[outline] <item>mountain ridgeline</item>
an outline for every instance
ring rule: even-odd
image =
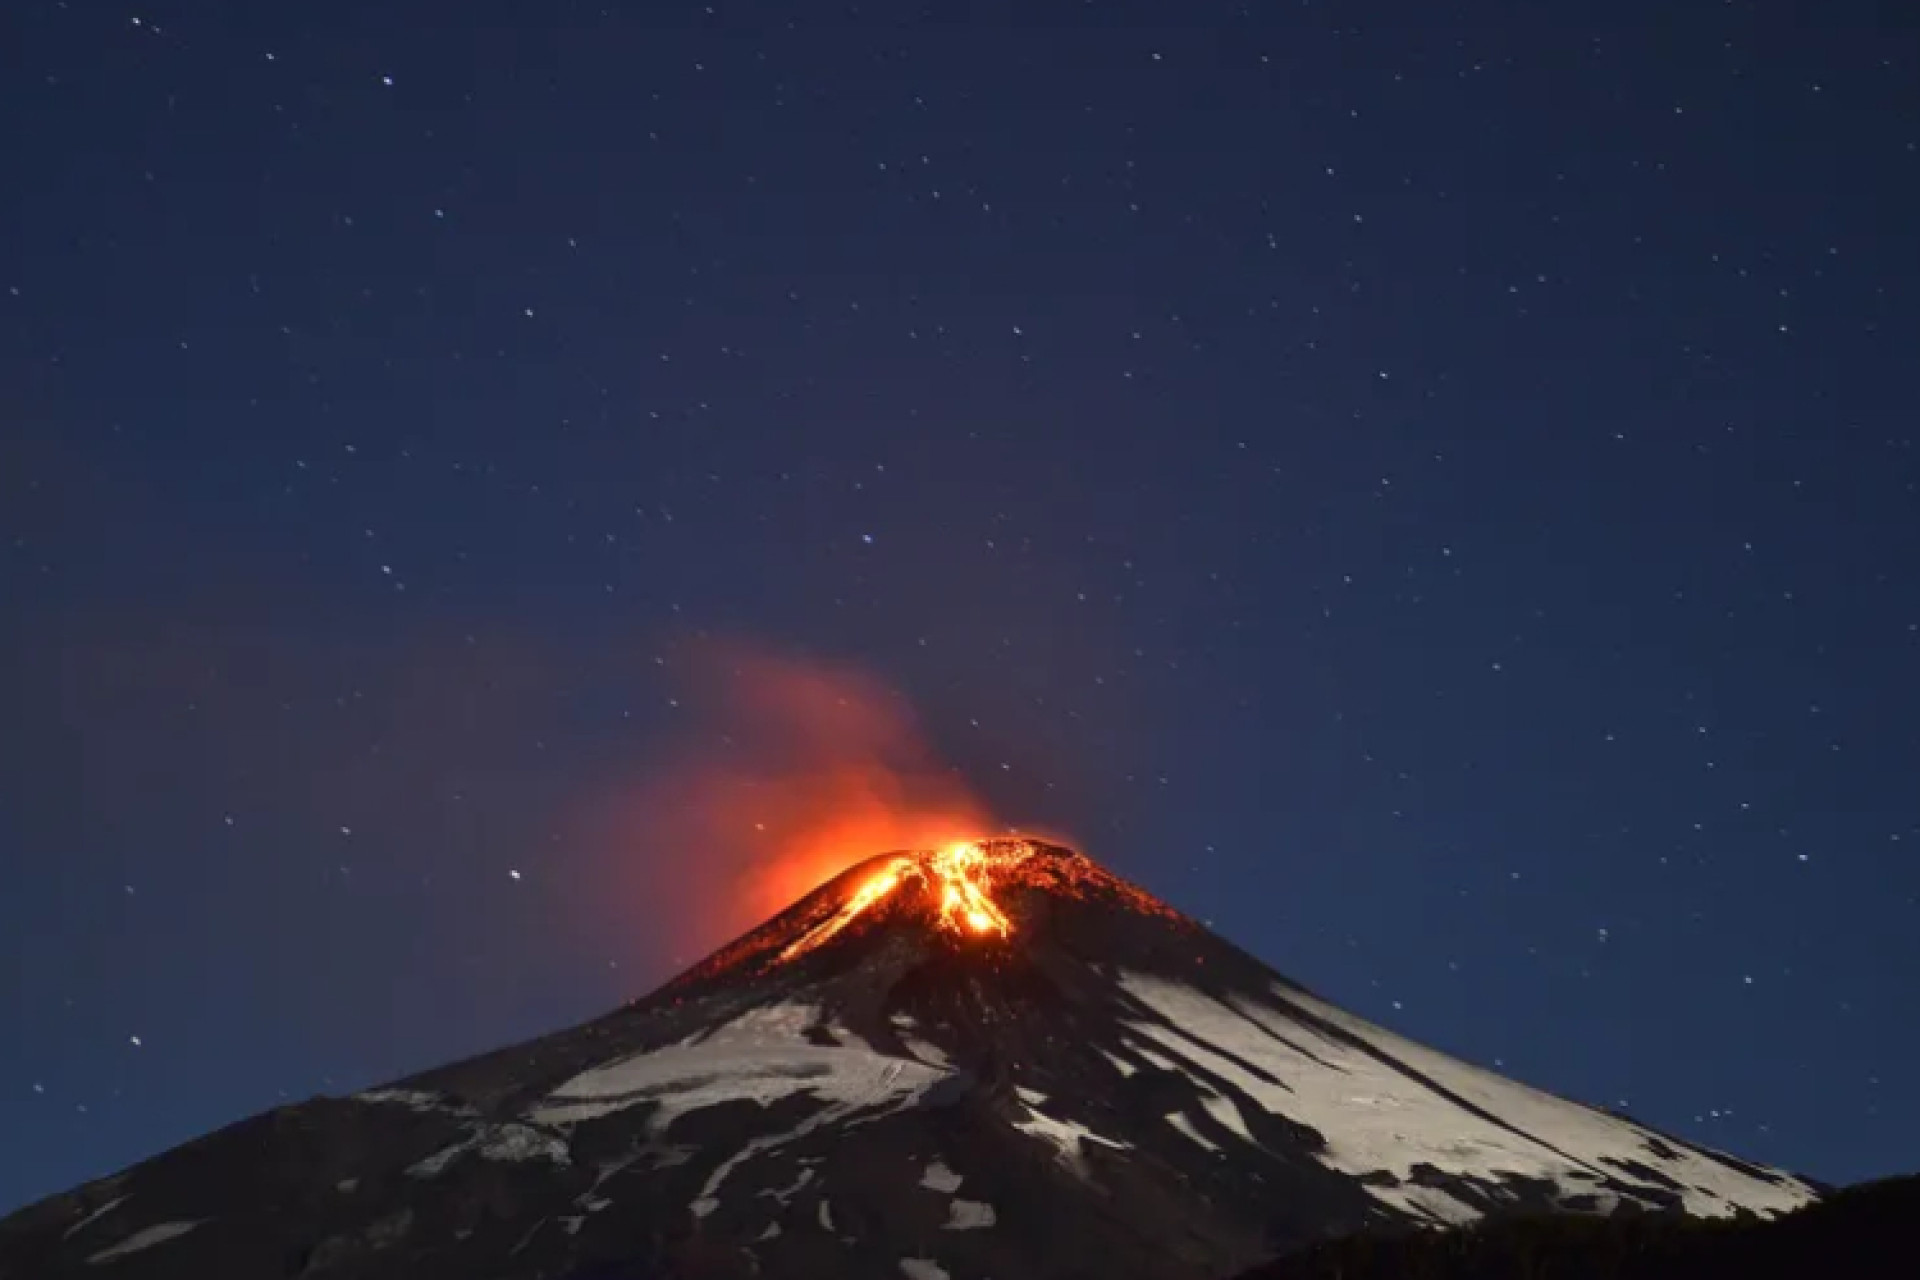
[[[1077,852],[1030,840],[991,840],[867,859],[647,997],[590,1023],[346,1098],[320,1098],[252,1118],[0,1221],[0,1280],[125,1277],[560,1280],[619,1277],[1216,1280],[1356,1234],[1457,1226],[1537,1214],[1760,1221],[1814,1202],[1818,1186],[1525,1086],[1424,1047],[1341,1011]]]

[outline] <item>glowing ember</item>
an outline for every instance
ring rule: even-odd
[[[785,948],[780,957],[787,960],[815,949],[847,928],[852,922],[908,881],[916,882],[937,898],[936,920],[939,926],[959,934],[1008,934],[1013,926],[991,897],[991,887],[1033,856],[1034,847],[1026,841],[976,841],[953,845],[943,850],[918,852],[897,856],[867,880],[832,914]]]

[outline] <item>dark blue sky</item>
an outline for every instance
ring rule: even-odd
[[[1747,4],[636,4],[20,4],[0,32],[0,1209],[53,1191],[279,1101],[361,1086],[597,1013],[667,975],[708,850],[665,835],[661,779],[742,743],[806,777],[807,733],[712,711],[688,670],[716,642],[896,700],[878,752],[949,764],[1000,820],[1054,829],[1301,981],[1396,1030],[1692,1137],[1838,1181],[1920,1166],[1920,392],[1920,37],[1898,6]]]

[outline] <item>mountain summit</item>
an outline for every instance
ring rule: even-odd
[[[998,839],[869,858],[640,1001],[585,1025],[344,1099],[320,1098],[248,1120],[0,1221],[0,1280],[107,1277],[633,1280],[655,1277],[875,1278],[1217,1277],[1324,1238],[1381,1223],[1452,1224],[1524,1209],[1770,1216],[1816,1198],[1816,1187],[1471,1067],[1342,1012],[1079,853],[1038,841]]]

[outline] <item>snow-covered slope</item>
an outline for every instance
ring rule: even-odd
[[[1607,1212],[1628,1201],[1676,1206],[1692,1216],[1729,1217],[1743,1211],[1772,1215],[1799,1207],[1811,1198],[1811,1189],[1797,1180],[1778,1178],[1720,1154],[1679,1146],[1629,1121],[1558,1098],[1417,1045],[1298,991],[1276,984],[1265,998],[1214,997],[1181,983],[1129,973],[1121,985],[1157,1015],[1156,1020],[1129,1023],[1125,1045],[1144,1060],[1198,1080],[1205,1108],[1241,1141],[1254,1141],[1240,1110],[1245,1103],[1311,1125],[1327,1139],[1319,1158],[1328,1166],[1363,1180],[1376,1198],[1415,1217],[1456,1224],[1473,1220],[1500,1202],[1500,1182],[1533,1181],[1562,1206]]]
[[[876,867],[857,868],[645,1000],[591,1024],[347,1099],[324,1099],[259,1117],[0,1223],[0,1280],[63,1276],[640,1277],[663,1276],[1218,1277],[1327,1235],[1392,1221],[1442,1226],[1516,1208],[1770,1215],[1808,1201],[1813,1187],[1466,1065],[1340,1012],[1070,851],[1039,845],[993,892],[1007,930],[942,928],[936,880],[857,915],[848,909]]]

